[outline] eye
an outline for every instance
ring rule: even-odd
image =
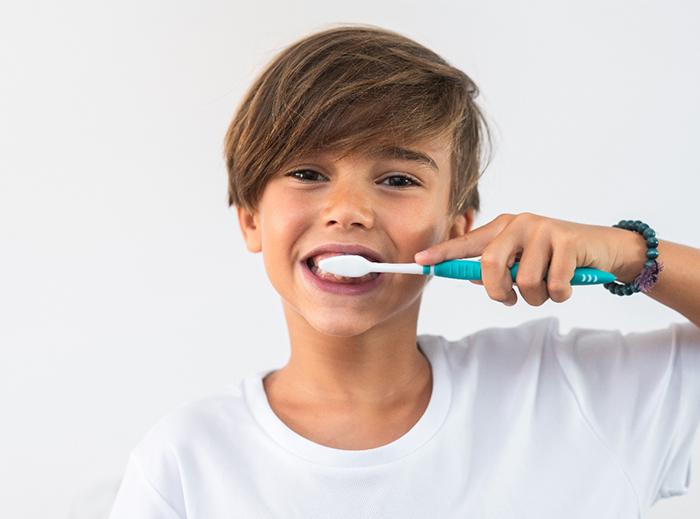
[[[309,179],[305,178],[303,178],[303,179],[298,176],[294,176],[300,174],[309,174],[312,176],[316,175],[320,175],[321,174],[317,172],[312,170],[307,169],[303,169],[299,170],[296,170],[288,173],[284,176],[288,176],[294,178],[303,182]]]
[[[314,170],[306,169],[301,169],[299,170],[295,170],[285,174],[285,176],[291,177],[302,182],[303,183],[312,182],[316,176],[324,176]],[[392,179],[400,179],[400,182],[390,182],[390,187],[404,188],[421,185],[420,183],[411,177],[404,175],[392,175],[384,179],[382,183]]]
[[[401,179],[401,183],[398,184],[394,183],[391,187],[397,187],[402,188],[416,186],[420,186],[420,183],[410,177],[403,175],[391,175],[393,176],[386,177],[383,182],[387,180],[394,179]],[[410,183],[403,183],[407,181]]]

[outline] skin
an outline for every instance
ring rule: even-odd
[[[263,253],[265,268],[275,289],[281,296],[290,337],[291,355],[287,364],[262,381],[272,409],[291,429],[318,443],[341,449],[368,449],[386,444],[405,434],[426,411],[433,382],[428,361],[416,347],[417,320],[422,292],[428,280],[426,276],[387,275],[383,286],[365,296],[341,296],[313,289],[302,277],[299,262],[310,249],[327,242],[360,243],[378,251],[386,262],[433,264],[450,259],[481,256],[482,279],[471,282],[483,286],[489,297],[510,307],[518,301],[513,285],[530,305],[539,306],[550,299],[561,304],[574,293],[569,281],[578,265],[614,273],[620,282],[629,283],[641,272],[646,252],[645,240],[638,233],[605,225],[591,225],[551,218],[531,213],[503,214],[473,231],[473,210],[453,216],[447,214],[450,171],[449,141],[443,137],[409,146],[431,156],[440,170],[436,172],[412,162],[351,156],[339,160],[326,154],[307,158],[282,170],[267,184],[257,211],[248,212],[238,207],[239,222],[249,251]],[[665,267],[656,285],[645,295],[675,310],[700,327],[700,250],[659,239],[659,258]],[[393,175],[406,175],[418,181],[420,186],[393,187],[387,179]],[[320,175],[308,171],[294,178],[284,174],[307,167]],[[514,283],[508,270],[518,260],[520,266]]]
[[[359,243],[378,251],[386,262],[414,262],[415,253],[438,243],[466,234],[473,224],[473,209],[458,215],[447,214],[451,172],[449,139],[445,135],[406,147],[426,153],[437,163],[438,171],[414,161],[371,157],[358,154],[341,158],[324,153],[291,163],[268,181],[256,211],[237,208],[240,228],[249,251],[263,254],[265,269],[274,288],[280,294],[289,334],[291,352],[287,364],[262,380],[271,408],[292,430],[316,442],[336,448],[365,449],[387,444],[406,433],[420,419],[428,404],[433,386],[430,365],[416,345],[417,323],[422,292],[429,277],[385,274],[384,284],[368,294],[353,296],[330,294],[314,288],[303,278],[300,261],[312,249],[328,242]],[[406,180],[391,176],[405,175],[421,184],[413,186]],[[289,176],[285,174],[301,169],[312,170]]]
[[[509,267],[519,260],[519,266],[515,282],[521,295],[530,305],[539,306],[550,299],[560,304],[572,296],[573,288],[570,281],[577,267],[590,267],[615,274],[619,283],[630,283],[641,273],[647,258],[647,240],[637,232],[610,226],[583,224],[525,212],[518,214],[502,214],[486,224],[458,237],[436,245],[416,255],[415,261],[420,264],[434,264],[451,259],[481,256],[482,281],[471,281],[484,286],[490,298],[509,306],[515,305],[517,300]],[[662,265],[657,281],[648,292],[641,293],[680,313],[696,326],[700,328],[700,298],[696,297],[700,290],[700,249],[657,238],[658,261]]]

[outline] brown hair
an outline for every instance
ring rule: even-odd
[[[268,179],[290,161],[316,151],[341,151],[345,153],[373,150],[381,146],[399,145],[434,138],[448,131],[452,140],[451,167],[452,173],[448,212],[452,215],[465,212],[470,206],[479,211],[478,179],[485,134],[491,150],[490,130],[474,100],[480,92],[474,82],[462,71],[450,65],[437,54],[403,35],[371,25],[350,25],[325,30],[296,41],[278,54],[248,89],[231,122],[224,140],[224,153],[228,174],[228,204],[255,211]]]

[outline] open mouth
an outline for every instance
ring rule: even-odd
[[[315,263],[326,257],[336,256],[339,254],[333,253],[325,253],[317,256],[308,258],[305,263],[308,268],[313,274],[315,276],[322,280],[333,283],[348,285],[359,285],[373,280],[380,276],[380,273],[370,273],[361,277],[350,277],[340,276],[321,270]]]

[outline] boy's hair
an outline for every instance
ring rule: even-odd
[[[480,164],[486,136],[491,151],[491,135],[485,119],[474,101],[479,92],[474,82],[462,71],[450,65],[436,53],[398,33],[370,25],[352,25],[327,29],[298,40],[279,53],[248,89],[231,122],[224,140],[224,153],[228,174],[228,207],[235,205],[251,211],[256,210],[267,180],[289,162],[316,151],[342,151],[342,156],[354,152],[371,152],[383,147],[400,146],[440,136],[446,131],[451,141],[451,177],[448,215],[457,215],[470,208],[479,211],[478,185]]]

